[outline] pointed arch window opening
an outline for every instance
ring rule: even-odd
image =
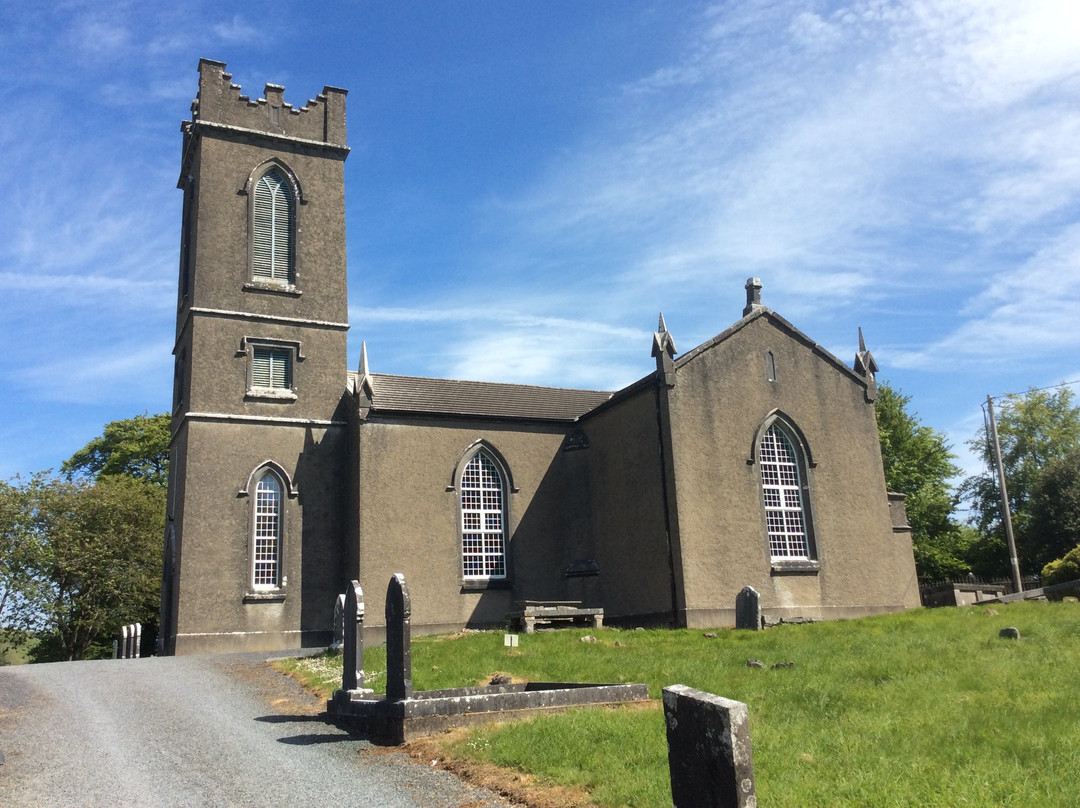
[[[252,220],[252,278],[257,281],[292,284],[295,278],[294,265],[295,198],[290,184],[282,171],[275,167],[263,174],[255,184]]]
[[[505,488],[502,474],[498,466],[483,450],[476,452],[463,469],[459,483],[461,519],[462,553],[462,574],[465,579],[505,579],[507,575],[505,540]]]
[[[267,470],[260,478],[256,486],[254,508],[253,560],[253,586],[257,589],[277,588],[280,584],[280,556],[282,529],[282,514],[283,508],[282,485],[275,474]]]
[[[798,454],[790,438],[778,424],[773,423],[762,436],[759,449],[759,463],[770,555],[773,560],[810,560],[810,540],[805,507],[802,476]]]

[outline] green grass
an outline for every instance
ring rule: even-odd
[[[415,640],[412,651],[414,687],[432,689],[486,682],[495,671],[511,673],[516,679],[647,683],[654,699],[667,684],[684,684],[748,703],[759,803],[768,806],[1065,806],[1079,803],[1074,782],[1080,767],[1080,604],[1035,602],[996,606],[999,615],[986,615],[983,608],[921,610],[869,619],[772,628],[763,632],[719,631],[716,639],[703,638],[701,631],[593,631],[599,643],[580,643],[584,631],[567,630],[522,637],[516,653],[503,647],[501,631]],[[659,709],[592,710],[476,729],[450,751],[522,770],[551,783],[584,786],[602,806],[670,806],[664,728]],[[746,658],[796,662],[794,669],[747,669]],[[384,670],[383,649],[368,649],[364,658],[368,671]],[[1009,625],[1020,628],[1020,641],[999,640],[997,630]],[[341,668],[335,659],[329,689]],[[375,689],[385,685],[385,675],[375,679]]]

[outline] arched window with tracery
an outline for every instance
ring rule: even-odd
[[[294,283],[295,196],[291,183],[283,170],[276,165],[259,177],[255,184],[252,211],[252,280],[257,281],[287,284]]]
[[[488,453],[481,449],[471,456],[462,471],[459,482],[461,520],[462,574],[464,579],[505,579],[507,575],[506,546],[506,512],[504,476],[498,464]]]
[[[761,436],[758,448],[758,459],[770,554],[773,561],[796,560],[809,560],[812,556],[812,540],[806,504],[805,466],[797,443],[778,421],[774,421]]]
[[[283,486],[277,475],[267,470],[259,479],[255,489],[253,531],[253,551],[252,584],[255,589],[278,588],[281,581],[281,545],[283,522]]]

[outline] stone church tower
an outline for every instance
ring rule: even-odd
[[[267,83],[262,99],[245,97],[220,62],[203,59],[199,65],[199,88],[190,120],[183,123],[183,156],[179,186],[184,192],[176,337],[172,438],[160,650],[167,653],[236,649],[235,636],[243,633],[247,650],[290,647],[324,642],[333,601],[302,595],[337,590],[343,558],[347,508],[347,425],[342,403],[347,383],[347,298],[343,166],[346,156],[345,90],[329,87],[300,109],[283,102],[283,87]]]

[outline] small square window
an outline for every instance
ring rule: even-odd
[[[247,396],[257,398],[284,399],[295,400],[294,367],[298,352],[294,346],[260,343],[248,343],[249,368]]]

